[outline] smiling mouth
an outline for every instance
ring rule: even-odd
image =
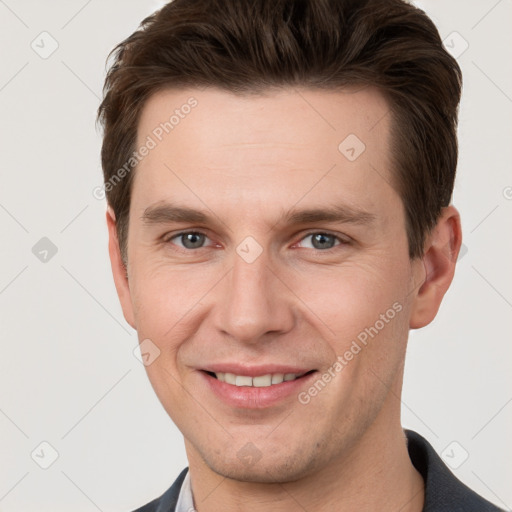
[[[213,372],[204,370],[205,373],[218,380],[237,387],[269,387],[291,381],[297,380],[306,376],[316,371],[315,369],[301,374],[289,373],[276,373],[257,376],[237,375],[225,372]]]

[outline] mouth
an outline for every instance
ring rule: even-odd
[[[221,382],[238,387],[249,387],[262,388],[275,386],[283,383],[284,382],[291,382],[306,377],[317,370],[312,370],[300,373],[269,373],[262,375],[253,376],[247,375],[237,375],[233,373],[225,372],[216,372],[203,370],[205,373]]]
[[[293,404],[293,397],[296,396],[314,380],[317,370],[307,370],[302,368],[271,365],[250,368],[235,364],[230,364],[202,370],[197,373],[202,376],[202,381],[210,392],[225,405],[229,406],[231,410],[243,409],[256,411],[273,410],[272,408],[286,403]]]

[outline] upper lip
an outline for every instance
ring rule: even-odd
[[[206,367],[200,368],[204,371],[216,373],[230,373],[241,376],[261,376],[271,374],[292,374],[301,375],[314,369],[301,366],[273,364],[255,365],[246,365],[239,363],[227,363],[221,363],[211,364]]]

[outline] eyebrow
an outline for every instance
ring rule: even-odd
[[[174,222],[186,222],[207,223],[210,218],[209,216],[201,211],[185,207],[174,206],[168,203],[161,203],[149,207],[145,209],[141,219],[143,223],[148,225],[155,224],[162,224]]]
[[[321,222],[337,222],[364,225],[369,225],[374,223],[377,218],[375,214],[361,209],[346,205],[334,205],[317,208],[313,208],[300,210],[294,209],[284,212],[282,217],[274,226],[278,224],[287,224],[291,225],[306,224],[311,224]],[[199,223],[206,224],[215,222],[212,216],[205,212],[187,207],[183,207],[164,202],[147,207],[141,217],[142,222],[146,225],[151,225],[166,224],[175,222],[192,223]]]
[[[284,222],[290,224],[306,224],[320,222],[337,222],[367,225],[374,223],[377,217],[373,213],[357,208],[346,205],[334,205],[321,208],[317,208],[300,210],[293,210],[284,214]]]

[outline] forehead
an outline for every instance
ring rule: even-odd
[[[197,143],[209,148],[222,148],[229,144],[273,144],[277,142],[308,145],[313,144],[335,142],[350,134],[357,134],[362,141],[374,149],[387,149],[383,136],[388,131],[390,119],[390,108],[382,94],[375,87],[354,87],[336,90],[291,88],[269,89],[262,92],[239,95],[216,88],[198,89],[170,89],[157,92],[148,99],[143,109],[138,126],[138,143],[143,142],[144,137],[151,134],[159,141],[172,133],[175,139],[190,136],[192,130]],[[176,144],[173,151],[179,151],[180,147]],[[279,141],[274,140],[279,134]],[[328,132],[330,137],[324,138]]]
[[[367,87],[332,91],[292,88],[266,91],[262,93],[238,95],[218,89],[195,89],[163,90],[150,97],[142,112],[138,126],[137,149],[149,144],[152,148],[137,166],[134,182],[134,197],[141,207],[151,202],[173,200],[180,194],[187,200],[200,205],[202,199],[218,203],[216,196],[221,192],[223,197],[239,207],[243,203],[258,207],[268,203],[288,205],[298,201],[318,201],[338,193],[345,203],[355,205],[366,202],[366,207],[380,201],[385,203],[391,184],[389,145],[390,125],[389,105],[377,89]]]

